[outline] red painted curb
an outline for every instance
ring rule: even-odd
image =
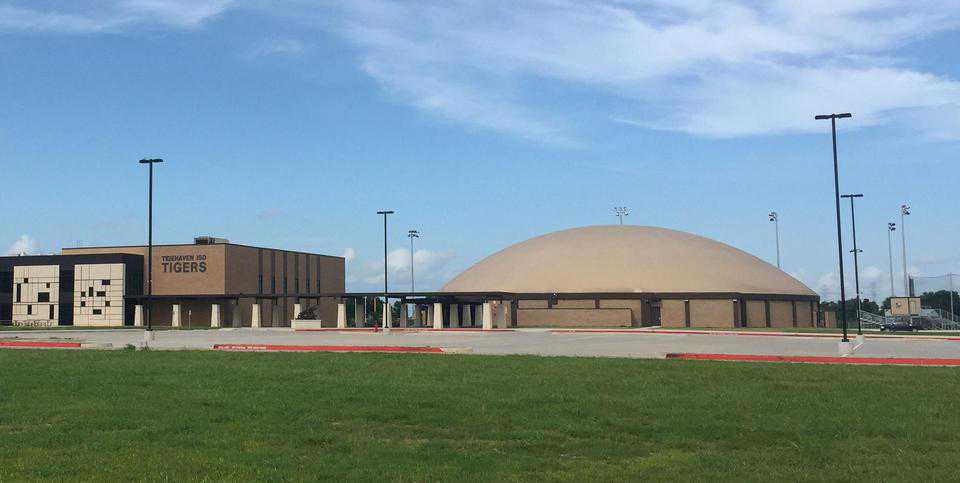
[[[261,344],[217,344],[212,347],[213,350],[234,351],[313,351],[336,352],[393,352],[416,353],[443,353],[444,349],[436,347],[402,346],[313,346],[291,345]]]
[[[853,357],[815,356],[783,356],[761,355],[719,354],[670,353],[665,356],[669,359],[700,360],[727,361],[763,362],[782,362],[828,364],[856,364],[879,365],[906,365],[929,366],[960,366],[960,359],[912,358],[887,358]]]
[[[13,347],[36,348],[80,348],[82,343],[70,342],[52,342],[30,341],[0,341],[0,347]]]

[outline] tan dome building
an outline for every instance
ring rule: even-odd
[[[642,326],[659,325],[671,327],[807,327],[815,325],[819,297],[801,282],[759,258],[725,244],[692,234],[663,228],[613,225],[585,227],[554,232],[513,245],[484,259],[446,284],[440,292],[456,294],[501,293],[506,320],[513,326]]]

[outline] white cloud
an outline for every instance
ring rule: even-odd
[[[273,38],[263,41],[248,52],[246,57],[250,59],[278,55],[285,55],[289,56],[298,55],[304,52],[306,48],[303,42],[296,39],[284,38]]]
[[[8,249],[6,254],[13,256],[34,254],[38,248],[37,241],[27,235],[21,235]]]
[[[71,34],[109,32],[122,30],[142,25],[158,25],[176,28],[194,28],[225,11],[234,0],[95,0],[90,2],[85,2],[80,6],[57,3],[52,6],[47,2],[31,2],[29,7],[19,7],[15,5],[0,5],[0,31],[29,32],[50,32]]]
[[[860,269],[860,289],[862,298],[881,300],[890,295],[890,276],[889,267],[866,266]],[[807,284],[820,295],[823,300],[838,300],[840,295],[839,278],[836,271],[822,274],[814,280],[807,280]],[[848,299],[856,298],[855,279],[852,266],[845,266],[845,292]],[[903,295],[903,271],[894,269],[894,285],[897,295]],[[918,276],[921,272],[917,266],[908,266],[908,273],[912,276]],[[801,281],[806,279],[805,275],[800,277]]]
[[[434,289],[452,276],[450,263],[455,257],[455,253],[451,251],[436,251],[421,249],[414,252],[414,275],[417,290]],[[384,277],[383,258],[358,260],[356,251],[351,248],[344,254],[348,264],[348,282],[365,285],[369,288],[382,288]],[[405,249],[396,249],[389,252],[387,256],[387,267],[391,290],[409,290],[410,278],[410,252]]]
[[[79,7],[69,2],[8,2],[0,8],[0,31],[47,31],[73,33],[116,31],[147,25],[184,29],[196,28],[234,7],[295,23],[306,29],[333,31],[355,45],[360,68],[400,102],[452,121],[537,142],[568,147],[580,146],[577,124],[620,121],[646,128],[683,132],[698,136],[731,137],[822,131],[825,127],[811,118],[814,114],[850,110],[856,116],[842,125],[849,128],[878,125],[892,125],[921,140],[960,140],[960,81],[916,67],[904,45],[960,27],[960,3],[928,0],[773,0],[765,3],[748,0],[532,0],[525,1],[345,0],[341,2],[196,0],[92,0]],[[249,57],[299,54],[306,45],[282,35],[268,39],[248,52]],[[596,102],[586,109],[578,99],[583,92]]]
[[[873,0],[793,2],[699,1],[538,0],[526,2],[454,2],[365,0],[343,3],[339,9],[343,14],[341,33],[362,48],[364,70],[409,104],[451,119],[549,143],[576,144],[569,118],[554,113],[567,99],[531,91],[528,86],[554,80],[574,88],[588,88],[622,100],[621,112],[609,116],[645,127],[722,137],[803,132],[824,129],[811,118],[814,114],[839,110],[856,112],[848,127],[899,123],[906,116],[931,109],[937,116],[922,116],[925,122],[908,124],[931,138],[955,139],[960,122],[960,85],[951,79],[901,66],[906,60],[888,57],[890,51],[926,35],[956,28],[960,20],[960,5],[929,1]]]

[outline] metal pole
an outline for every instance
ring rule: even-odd
[[[152,331],[152,242],[152,205],[153,183],[153,162],[148,162],[149,170],[148,207],[148,281],[147,286],[148,290],[147,311],[147,331]]]
[[[384,329],[388,329],[387,321],[389,316],[387,311],[389,310],[388,303],[388,256],[387,233],[387,215],[395,213],[393,212],[395,211],[383,210],[376,213],[383,215],[384,237],[384,286],[383,309],[384,311],[382,324]]]
[[[858,256],[859,251],[857,247],[856,228],[855,217],[854,198],[862,197],[862,195],[849,194],[843,196],[850,198],[852,227],[853,237],[853,250],[855,266],[855,283],[857,306],[858,335],[862,335],[862,323],[860,315],[861,305],[861,296],[859,284],[859,279]]]
[[[892,255],[892,237],[891,233],[895,230],[895,225],[892,223],[888,223],[888,244],[889,266],[890,272],[891,298],[895,296],[894,271]]]
[[[162,163],[164,159],[141,159],[139,163],[148,165],[149,180],[148,183],[148,255],[147,266],[148,270],[147,277],[147,304],[146,306],[147,332],[152,331],[152,270],[152,224],[153,190],[153,165],[157,163]]]
[[[410,260],[411,265],[410,269],[411,289],[411,293],[415,292],[415,288],[414,265],[414,246],[413,235],[410,238],[410,250],[411,262]]]
[[[843,332],[842,342],[849,342],[847,330],[848,331],[845,309],[845,285],[844,278],[843,257],[841,223],[839,183],[839,176],[836,135],[836,118],[834,114],[831,118],[835,183],[835,199],[838,245],[839,270],[840,292],[840,301],[839,314],[842,322]]]
[[[905,296],[910,297],[911,295],[909,288],[909,280],[907,272],[907,263],[905,241],[905,204],[901,208],[901,223],[900,228],[902,239],[902,258]]]
[[[775,219],[776,243],[777,267],[781,269],[780,241],[779,240],[779,219],[778,215]]]

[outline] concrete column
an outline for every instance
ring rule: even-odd
[[[342,329],[347,327],[346,306],[345,302],[340,301],[337,306],[337,327]]]
[[[301,313],[302,307],[300,303],[295,303],[294,305],[294,309],[293,318],[296,319],[299,315]]]
[[[221,327],[221,323],[220,306],[219,304],[211,304],[211,317],[210,326],[213,328],[217,328]]]
[[[423,327],[423,319],[421,310],[421,306],[418,304],[414,304],[414,327]]]
[[[504,329],[508,327],[508,318],[509,302],[505,301],[501,301],[498,305],[497,316],[497,328]]]
[[[482,326],[483,330],[488,330],[493,329],[493,308],[491,302],[484,302],[482,306],[481,314],[481,318]]]
[[[180,308],[181,308],[180,304],[173,304],[172,307],[172,324],[171,322],[172,327],[177,328],[181,327],[181,319]]]
[[[392,325],[392,313],[391,305],[388,303],[382,305],[382,322],[381,327],[389,329]]]
[[[444,320],[443,317],[443,303],[433,303],[432,317],[433,329],[442,329]]]
[[[472,326],[473,325],[471,313],[471,305],[463,305],[463,314],[461,324],[464,327]]]
[[[426,320],[424,320],[424,326],[432,326],[434,318],[434,304],[428,304],[426,310]]]
[[[399,327],[404,328],[408,327],[408,316],[409,304],[405,303],[400,303]]]
[[[459,310],[460,306],[459,304],[451,304],[450,307],[450,328],[459,328],[460,324]]]
[[[251,328],[261,328],[261,320],[260,305],[261,304],[257,303],[252,305],[251,314]]]
[[[144,324],[143,309],[143,305],[135,305],[134,322],[134,327],[142,327]]]

